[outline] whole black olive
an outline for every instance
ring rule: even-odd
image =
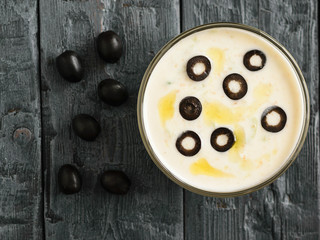
[[[81,177],[79,172],[74,166],[67,164],[62,166],[61,166],[58,173],[58,181],[60,188],[61,191],[66,194],[73,194],[79,192],[81,188],[82,184],[82,182]]]
[[[73,51],[68,50],[59,55],[56,59],[56,66],[60,75],[66,80],[70,82],[78,82],[83,78],[84,74],[84,70],[81,61],[80,57]]]
[[[106,103],[113,106],[118,106],[125,102],[127,100],[128,96],[128,92],[126,87],[120,82],[116,80],[112,79],[107,79],[102,81],[101,81],[98,87],[98,94],[101,99],[102,100]]]
[[[80,114],[73,118],[72,122],[72,126],[74,131],[76,135],[85,140],[90,141],[94,141],[99,134],[101,130],[101,128],[98,122],[92,116],[85,114]]]
[[[99,56],[104,60],[109,63],[113,63],[117,62],[120,58],[122,54],[123,50],[123,47],[122,42],[120,38],[115,32],[111,31],[108,31],[100,33],[97,39],[97,48]]]
[[[126,194],[129,190],[131,185],[131,181],[130,180],[124,172],[115,170],[109,170],[102,173],[100,180],[101,184],[103,188],[109,192],[116,194]]]

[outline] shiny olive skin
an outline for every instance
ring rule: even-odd
[[[94,141],[101,131],[101,129],[100,125],[96,120],[96,119],[89,115],[85,114],[80,114],[76,116],[75,116],[72,121],[72,127],[76,135],[83,139],[83,140],[90,141]]]
[[[58,181],[60,189],[63,193],[68,194],[74,194],[79,192],[81,188],[82,184],[82,182],[80,174],[78,170],[73,166],[69,164],[68,164],[61,166],[58,173]]]
[[[100,57],[104,60],[109,63],[113,63],[117,62],[120,58],[122,54],[123,50],[123,46],[122,42],[120,38],[115,32],[111,31],[108,31],[100,33],[97,39],[97,50]]]
[[[122,195],[127,193],[129,190],[131,185],[131,181],[130,180],[124,172],[115,170],[109,170],[102,173],[100,180],[101,184],[104,189],[109,192]]]
[[[56,59],[56,66],[60,75],[66,80],[70,82],[78,82],[82,80],[84,75],[84,71],[81,60],[77,53],[73,51],[68,50],[59,55]]]
[[[106,103],[113,106],[118,106],[124,103],[128,98],[128,92],[126,87],[120,82],[116,80],[112,79],[108,79],[101,81],[98,86],[98,94],[101,100],[102,100]]]

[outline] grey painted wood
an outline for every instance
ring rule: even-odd
[[[91,239],[309,239],[319,239],[319,185],[320,169],[318,165],[319,153],[319,78],[317,0],[248,0],[180,0],[182,18],[180,19],[178,0],[170,1],[117,1],[101,0],[93,1],[31,0],[27,1],[3,0],[0,4],[0,225],[0,239]],[[156,168],[145,151],[139,136],[136,121],[136,100],[140,81],[148,63],[163,44],[182,30],[201,24],[214,21],[231,21],[245,23],[262,29],[280,41],[294,56],[302,69],[310,91],[311,101],[311,120],[309,134],[303,149],[297,160],[279,180],[256,193],[237,198],[221,199],[202,197],[181,189],[169,180]],[[116,30],[125,42],[125,54],[118,64],[106,64],[98,58],[95,48],[95,39],[99,32],[108,29]],[[85,78],[82,82],[73,84],[65,81],[56,73],[54,58],[66,49],[75,50],[82,56],[86,70]],[[117,108],[107,106],[98,99],[96,89],[99,82],[108,77],[118,79],[128,86],[130,97],[127,103]],[[132,180],[132,188],[127,196],[117,196],[104,192],[98,181],[98,176],[104,169],[120,169],[125,171]],[[77,113],[90,113],[100,121],[103,130],[96,142],[85,142],[75,136],[70,127],[70,121]],[[83,177],[83,188],[79,194],[66,196],[60,193],[57,184],[57,173],[60,166],[69,162],[78,167]],[[41,151],[41,112],[42,110],[44,185],[42,190]],[[41,55],[41,89],[42,107],[40,107],[39,68],[39,50]],[[37,2],[40,2],[40,22],[37,21]],[[40,27],[40,50],[37,44],[38,23]]]
[[[167,179],[156,167],[147,155],[139,136],[136,117],[136,105],[138,89],[144,72],[151,59],[164,43],[179,33],[179,5],[177,0],[173,1],[82,1],[40,0],[41,42],[42,102],[44,142],[45,186],[45,239],[183,239],[183,190]],[[118,64],[106,64],[99,58],[95,49],[95,39],[102,30],[115,30],[125,42],[125,53]],[[75,50],[83,58],[85,69],[85,79],[79,83],[70,83],[63,80],[57,73],[54,62],[55,57],[67,49]],[[119,107],[110,107],[100,101],[97,95],[97,84],[108,76],[117,79],[127,85],[130,95],[129,101]],[[98,181],[99,174],[106,169],[123,169],[132,180],[131,192],[124,196],[116,196],[104,191]],[[95,142],[86,142],[76,137],[70,127],[72,117],[80,113],[92,114],[101,124],[102,132]],[[60,192],[57,185],[57,173],[60,166],[67,163],[72,163],[78,168],[83,178],[83,187],[80,193],[75,195],[65,195]]]
[[[230,21],[242,23],[257,27],[265,31],[281,42],[294,56],[301,68],[305,77],[310,91],[311,103],[311,118],[309,134],[301,153],[295,162],[283,176],[271,185],[255,193],[236,198],[220,199],[204,197],[185,191],[185,239],[319,239],[319,168],[318,164],[319,156],[319,101],[318,97],[319,83],[319,64],[317,10],[318,1],[314,0],[292,0],[288,1],[270,0],[251,1],[243,0],[214,1],[198,0],[183,0],[182,28],[185,30],[200,24],[219,21]]]
[[[2,0],[0,4],[0,116],[0,239],[42,239],[42,203],[41,180],[41,157],[40,98],[38,69],[37,24],[37,0],[21,1]]]

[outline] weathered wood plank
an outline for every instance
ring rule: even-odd
[[[221,199],[202,197],[186,191],[185,196],[185,239],[319,239],[319,210],[318,206],[319,186],[319,168],[318,163],[319,157],[319,101],[318,97],[319,83],[318,75],[319,69],[317,29],[317,8],[318,2],[314,0],[286,0],[282,1],[274,0],[252,1],[242,0],[215,1],[201,0],[187,0],[182,2],[183,7],[182,18],[182,26],[184,30],[204,23],[222,21],[230,21],[242,23],[257,27],[267,32],[280,41],[293,55],[302,69],[310,91],[311,103],[311,116],[310,129],[305,145],[297,160],[283,176],[271,185],[255,193],[242,197],[226,199]]]
[[[2,0],[0,4],[0,106],[0,239],[42,239],[42,207],[41,174],[41,133],[40,98],[38,68],[38,58],[37,35],[38,28],[37,13],[37,0],[23,1],[16,1]]]
[[[42,81],[42,87],[45,177],[45,234],[48,239],[183,239],[183,194],[181,189],[165,177],[156,167],[147,155],[139,136],[136,117],[136,104],[138,89],[144,72],[150,60],[165,42],[179,33],[179,1],[111,1],[107,0],[83,1],[40,0]],[[102,30],[115,30],[125,42],[125,53],[118,64],[106,64],[99,58],[95,48],[95,39]],[[65,81],[59,76],[55,68],[54,58],[67,49],[75,50],[83,58],[85,67],[85,78],[82,82],[72,84]],[[130,99],[120,107],[110,107],[102,103],[97,96],[97,84],[108,76],[119,80],[129,87]],[[124,196],[118,196],[106,193],[98,183],[98,176],[104,169],[120,169],[125,171],[132,180],[131,192]],[[79,194],[66,196],[59,191],[57,184],[57,173],[60,166],[67,163],[73,163],[78,167],[83,178],[83,188]],[[80,113],[92,114],[101,124],[102,133],[95,142],[86,142],[76,137],[70,127],[72,117]]]

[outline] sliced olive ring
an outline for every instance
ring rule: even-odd
[[[240,74],[234,73],[229,75],[224,79],[223,84],[223,89],[225,93],[230,99],[234,100],[238,100],[242,98],[246,95],[248,87],[246,81]],[[233,89],[232,84],[235,82],[239,87],[239,89]]]
[[[179,105],[179,110],[182,117],[187,120],[193,120],[197,119],[200,115],[202,110],[202,106],[200,101],[195,97],[189,96],[191,97],[186,97],[183,99],[181,101]]]
[[[193,156],[197,154],[200,151],[201,147],[201,142],[200,138],[195,132],[191,131],[186,131],[179,136],[176,142],[176,147],[177,149],[182,155],[187,156]],[[194,141],[194,147],[191,149],[186,149],[183,145],[182,143],[185,138],[186,138],[189,137],[193,139]]]
[[[243,59],[243,63],[248,70],[252,71],[256,71],[260,70],[265,66],[266,60],[266,56],[262,51],[258,50],[253,50],[249,51],[245,54]],[[253,57],[256,56],[260,57],[261,62],[260,65],[252,65],[251,60],[252,56]]]
[[[211,135],[211,137],[210,141],[212,146],[216,151],[220,152],[224,152],[230,149],[233,145],[235,141],[235,139],[233,133],[230,129],[222,127],[220,128],[215,129]],[[220,136],[225,136],[227,139],[226,143],[222,145],[221,146],[218,142],[218,137]]]
[[[195,81],[201,81],[205,79],[209,74],[211,70],[211,64],[208,58],[204,56],[198,55],[200,56],[196,56],[190,59],[187,64],[186,70],[189,77],[191,79]],[[195,73],[194,68],[196,65],[197,64],[203,64],[204,66],[205,67],[203,72],[199,74]]]
[[[261,122],[261,124],[264,129],[270,132],[271,132],[275,133],[280,131],[284,128],[286,124],[287,118],[285,111],[281,108],[277,106],[273,106],[268,108],[262,113]],[[275,113],[279,115],[279,121],[275,124],[271,124],[268,120],[268,115]]]

